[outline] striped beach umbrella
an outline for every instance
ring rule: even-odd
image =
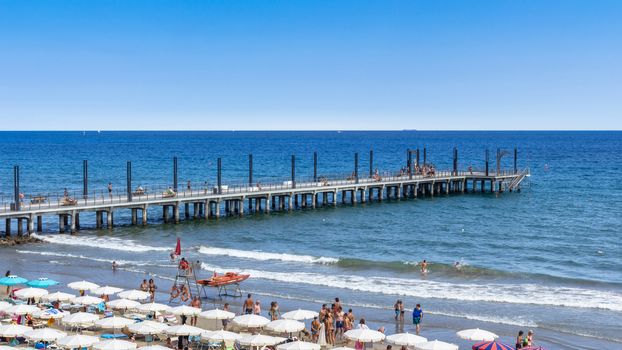
[[[472,350],[515,350],[515,348],[506,344],[501,343],[496,341],[483,341],[485,342],[480,342],[475,344],[472,346]]]

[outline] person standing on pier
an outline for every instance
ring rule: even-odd
[[[190,192],[191,192],[191,182],[189,179],[187,182],[187,191]]]
[[[112,194],[113,188],[111,183],[109,182],[107,187],[110,199],[112,199]]]

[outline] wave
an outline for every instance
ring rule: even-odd
[[[32,234],[32,236],[49,243],[77,246],[82,246],[115,250],[131,252],[165,251],[170,251],[172,248],[148,246],[137,243],[131,240],[122,239],[113,237],[78,236],[61,234],[49,235],[42,235]]]
[[[198,250],[199,253],[207,255],[227,256],[239,258],[264,261],[271,260],[277,260],[285,262],[290,262],[324,264],[333,264],[339,262],[339,258],[325,257],[317,257],[306,255],[298,255],[283,253],[273,253],[258,251],[249,251],[225,248],[201,246]]]
[[[24,254],[32,254],[44,256],[50,256],[68,258],[80,259],[111,264],[114,260],[118,265],[149,266],[153,266],[169,268],[174,268],[177,266],[173,264],[155,264],[154,262],[144,261],[134,261],[115,259],[108,259],[91,257],[83,255],[79,255],[68,253],[61,253],[41,251],[16,250],[17,253]]]
[[[396,278],[380,276],[369,277],[350,275],[326,275],[308,272],[278,272],[249,269],[225,268],[202,263],[200,268],[210,271],[224,272],[233,270],[249,274],[254,278],[290,283],[307,284],[374,293],[425,298],[431,298],[479,302],[491,302],[515,304],[525,304],[580,308],[589,308],[622,311],[622,294],[612,292],[581,288],[544,286],[532,283],[518,284],[501,284],[497,283],[477,284],[443,282],[417,279]]]

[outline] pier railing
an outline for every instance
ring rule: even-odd
[[[437,171],[425,174],[421,173],[412,174],[402,171],[386,171],[372,175],[359,173],[357,178],[355,174],[319,175],[315,178],[311,177],[296,177],[294,182],[291,178],[282,178],[278,180],[271,178],[265,181],[261,179],[253,184],[241,179],[223,182],[219,189],[216,184],[202,181],[192,182],[201,185],[188,187],[184,186],[175,193],[170,193],[172,186],[167,184],[157,184],[150,186],[142,186],[142,193],[134,189],[131,202],[142,202],[157,200],[177,198],[185,199],[189,198],[222,195],[240,194],[253,195],[272,191],[295,190],[318,188],[329,186],[344,186],[351,185],[372,186],[376,184],[381,185],[387,183],[409,180],[419,180],[454,177],[472,176],[505,176],[516,175],[515,170],[503,170],[498,172],[490,172],[486,175],[483,169],[474,169],[465,171]],[[93,191],[84,196],[83,192],[78,190],[68,190],[68,193],[49,192],[23,195],[20,205],[20,210],[30,210],[65,207],[69,210],[72,208],[92,205],[121,204],[130,202],[126,189],[121,190],[117,188],[110,192],[106,189]],[[0,194],[0,212],[6,212],[14,210],[14,195]],[[75,202],[68,201],[68,199],[75,200]]]

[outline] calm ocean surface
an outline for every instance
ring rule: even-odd
[[[440,169],[450,169],[453,146],[459,149],[460,167],[484,168],[484,150],[490,147],[492,160],[497,146],[509,150],[519,147],[519,168],[530,167],[532,175],[520,193],[456,195],[286,213],[277,213],[211,221],[190,221],[175,225],[160,225],[161,209],[153,208],[148,227],[127,227],[129,212],[115,212],[115,230],[94,230],[94,215],[82,214],[83,229],[78,236],[55,234],[57,222],[46,222],[43,238],[52,244],[0,248],[3,266],[27,277],[49,275],[68,282],[80,277],[130,287],[149,273],[159,279],[161,292],[169,288],[175,271],[167,256],[179,236],[186,256],[202,262],[202,275],[232,270],[249,272],[253,277],[242,287],[261,296],[264,306],[275,298],[292,307],[314,307],[337,296],[379,325],[393,322],[390,309],[396,298],[404,299],[408,307],[420,302],[429,313],[427,335],[459,343],[452,332],[473,326],[495,330],[510,344],[516,330],[534,328],[543,344],[556,348],[622,348],[622,132],[401,132],[20,132],[0,132],[0,191],[5,198],[12,195],[12,164],[21,165],[21,190],[27,194],[81,190],[82,159],[89,159],[90,190],[104,191],[109,181],[119,190],[125,187],[125,162],[132,160],[134,186],[166,186],[172,182],[172,156],[178,156],[180,187],[189,179],[193,184],[216,183],[216,157],[223,157],[223,184],[246,182],[248,153],[253,153],[256,182],[285,181],[290,173],[290,154],[297,155],[297,176],[312,177],[312,153],[319,152],[318,174],[349,174],[353,168],[353,153],[360,152],[360,172],[368,171],[368,151],[373,148],[375,164],[381,171],[396,171],[405,163],[406,149],[427,147],[428,159]],[[414,264],[424,258],[431,262],[429,275],[422,276]],[[124,271],[111,275],[110,261],[119,261]],[[458,260],[465,266],[460,272],[451,266]],[[502,161],[507,169],[513,164],[510,155]]]

